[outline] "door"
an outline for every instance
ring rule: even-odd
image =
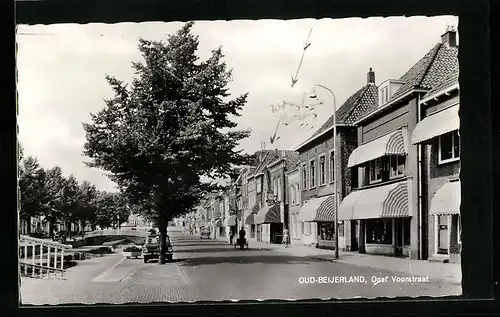
[[[448,254],[449,242],[449,227],[448,229],[449,221],[449,216],[444,215],[440,215],[436,218],[438,218],[438,248],[437,253],[440,254]]]
[[[257,225],[257,241],[260,241],[258,242],[262,241],[262,225],[258,224],[260,225]]]
[[[351,231],[350,229],[351,238],[351,251],[357,251],[359,250],[358,235],[359,228],[358,221],[356,220],[352,220],[350,221],[351,225]]]

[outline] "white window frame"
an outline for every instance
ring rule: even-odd
[[[329,164],[328,162],[329,168],[329,182],[332,183],[333,183],[336,175],[335,174],[335,153],[332,149],[329,154]],[[333,159],[333,165],[332,162],[332,157]]]
[[[277,196],[278,194],[278,187],[277,178],[274,178],[273,181],[273,195]]]
[[[257,193],[261,193],[262,189],[262,178],[259,176],[256,180],[256,191]]]
[[[297,196],[295,198],[295,203],[296,201],[297,205],[300,205],[301,201],[300,192],[300,184],[297,184],[295,185],[297,189],[295,192],[295,193]]]
[[[311,235],[312,233],[312,227],[310,222],[304,222],[306,221],[302,222],[303,224],[303,231],[302,231],[304,235]]]
[[[317,172],[316,165],[316,158],[309,160],[309,162],[308,167],[310,176],[309,179],[310,179],[309,184],[309,189],[312,189],[317,187],[316,176]],[[311,167],[313,167],[313,172],[311,172]]]
[[[277,201],[280,201],[281,202],[283,197],[282,196],[282,185],[281,178],[279,175],[277,178]]]
[[[290,185],[289,188],[290,192],[289,199],[289,204],[292,205],[292,206],[296,204],[295,197],[296,199],[295,189],[295,185]]]
[[[390,155],[389,158],[389,175],[390,179],[393,179],[402,177],[405,175],[406,161],[406,156],[405,158],[405,162],[403,165],[403,169],[402,173],[399,173],[399,166],[400,161],[403,157],[404,156],[396,155]],[[393,158],[396,158],[396,172],[394,175],[392,167]]]
[[[374,160],[368,162],[368,176],[369,184],[373,184],[380,183],[382,180],[382,162],[381,158],[378,158]],[[380,178],[376,179],[372,179],[372,168],[374,171],[377,163],[378,162],[379,164]],[[376,175],[375,171],[373,174]],[[372,166],[373,163],[373,168]]]
[[[308,184],[309,186],[308,179],[308,168],[306,163],[303,163],[301,167],[301,182],[302,190],[304,191],[308,189]]]
[[[457,244],[461,244],[462,243],[461,238],[461,232],[462,228],[461,223],[461,216],[459,213],[457,216]]]
[[[321,186],[326,185],[327,181],[327,169],[326,154],[320,154],[318,158],[318,166],[319,186]],[[322,168],[321,159],[323,159],[324,160]]]
[[[459,149],[458,157],[455,157],[454,149],[455,145],[455,134],[456,130],[451,132],[450,132],[438,137],[438,163],[439,165],[457,161],[460,160],[460,151]],[[447,135],[451,133],[452,139],[452,158],[448,159],[441,159],[442,153],[441,146],[441,142],[442,136]],[[459,138],[458,142],[461,140]]]

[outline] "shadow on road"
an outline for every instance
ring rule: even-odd
[[[242,256],[220,257],[205,257],[185,259],[180,265],[183,266],[192,266],[190,267],[205,265],[213,265],[225,263],[238,264],[274,264],[278,265],[289,264],[311,264],[321,262],[325,262],[325,260],[293,256],[281,255],[272,255],[268,256],[264,255],[265,256]]]
[[[192,240],[188,242],[186,242],[172,241],[173,246],[180,246],[184,247],[191,246],[207,246],[205,245],[214,246],[230,246],[229,243],[218,242],[208,243],[205,242],[201,243],[193,243]]]
[[[186,261],[186,259],[174,259],[170,261],[167,261],[166,260],[165,265],[168,265],[170,263],[177,263]],[[154,264],[158,265],[159,260],[157,259],[152,259],[148,261],[148,264]]]
[[[271,251],[274,249],[263,248],[255,249],[249,248],[251,249],[238,249],[240,248],[234,249],[234,247],[232,246],[228,246],[225,248],[204,248],[182,249],[176,249],[175,251],[178,253],[207,253],[228,252],[235,252],[240,251],[238,252],[258,251]]]

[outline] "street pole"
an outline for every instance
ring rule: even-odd
[[[337,171],[337,156],[336,139],[337,133],[336,135],[337,130],[336,117],[336,97],[333,91],[327,87],[322,85],[314,85],[313,91],[317,87],[321,88],[327,91],[332,95],[333,99],[333,151],[334,155],[333,168],[334,181],[333,185],[334,189],[334,196],[335,218],[335,258],[339,260],[339,245],[338,238],[339,240],[338,219],[338,201],[337,182],[338,178]],[[314,96],[310,96],[316,98],[316,92]]]

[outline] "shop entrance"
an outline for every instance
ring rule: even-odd
[[[438,225],[438,254],[448,254],[449,249],[449,239],[448,216],[443,215],[439,215],[438,217],[437,215]]]
[[[350,232],[351,248],[350,250],[354,252],[360,251],[359,250],[359,225],[357,220],[352,220],[350,221],[351,225]]]
[[[403,253],[403,219],[401,218],[398,218],[394,219],[395,239],[395,255],[402,255]]]
[[[281,244],[283,240],[283,223],[271,223],[270,226],[270,233],[271,243]]]

